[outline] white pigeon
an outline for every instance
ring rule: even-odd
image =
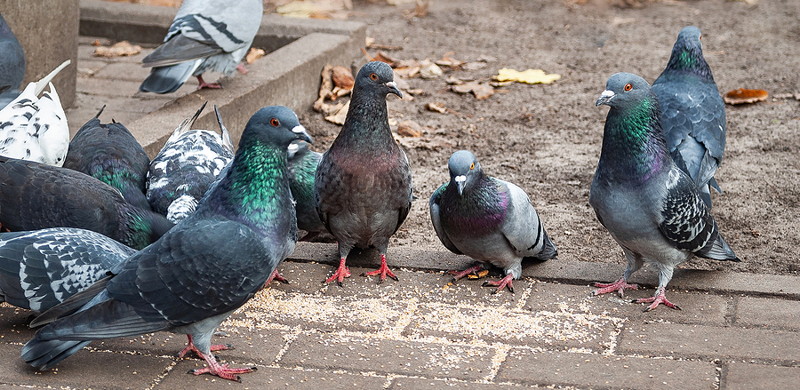
[[[60,71],[70,64],[71,60],[66,60],[49,74],[37,82],[30,82],[20,95],[0,111],[0,155],[12,158],[38,162],[55,166],[62,166],[68,149],[69,139],[69,129],[66,116],[63,109],[58,95],[51,81]],[[47,84],[51,89],[39,97]]]

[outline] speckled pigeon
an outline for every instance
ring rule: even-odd
[[[653,297],[635,300],[640,303],[651,303],[644,311],[652,310],[662,303],[671,308],[679,308],[666,299],[665,289],[673,274],[674,267],[690,259],[693,255],[718,260],[740,261],[722,237],[708,207],[702,200],[692,179],[674,163],[668,152],[658,118],[658,102],[648,83],[640,77],[629,73],[617,73],[610,77],[596,104],[611,106],[605,125],[601,154],[591,187],[589,201],[598,219],[622,248],[629,263],[622,277],[614,283],[596,285],[595,295],[617,291],[622,296],[624,289],[637,289],[637,285],[626,283],[630,276],[641,267],[644,261],[653,263],[659,271],[659,285]]]
[[[126,202],[118,190],[90,176],[74,170],[27,161],[0,157],[0,223],[3,229],[14,231],[34,230],[55,227],[73,227],[87,229],[103,234],[131,247],[140,249],[155,241],[173,225],[162,216],[149,210],[143,210]]]
[[[20,94],[19,87],[23,80],[25,74],[26,68],[25,58],[23,49],[10,27],[0,13],[0,54],[0,90],[0,109],[3,108]]]
[[[231,162],[234,154],[229,132],[224,125],[216,106],[215,111],[221,134],[208,130],[191,130],[192,125],[202,112],[206,104],[204,103],[194,116],[183,121],[174,131],[161,150],[151,162],[147,176],[147,198],[153,210],[167,216],[170,221],[176,223],[193,213],[199,201],[219,176],[225,166]]]
[[[198,78],[199,88],[222,88],[218,83],[206,83],[201,76],[207,69],[229,75],[236,69],[245,74],[245,69],[239,62],[247,52],[259,28],[263,15],[263,7],[262,0],[184,0],[175,17],[164,39],[164,43],[143,59],[143,66],[152,68],[150,75],[140,85],[140,91],[164,94],[176,91],[192,75]]]
[[[485,175],[476,157],[469,151],[461,150],[454,153],[449,160],[450,181],[439,187],[431,196],[429,206],[432,223],[439,239],[450,251],[471,257],[480,263],[460,272],[452,271],[455,281],[471,273],[485,269],[487,263],[503,269],[506,276],[499,281],[487,282],[483,285],[496,287],[495,293],[507,288],[513,293],[513,280],[521,276],[523,260],[545,261],[557,256],[557,248],[548,236],[535,209],[526,193],[517,185]]]
[[[212,353],[211,338],[216,327],[257,292],[279,263],[294,250],[297,230],[287,170],[287,146],[295,139],[311,140],[294,113],[286,107],[271,106],[261,109],[252,116],[243,132],[236,156],[225,176],[200,203],[195,213],[183,220],[159,240],[126,260],[114,274],[37,317],[32,325],[47,324],[22,348],[21,357],[37,369],[48,369],[95,340],[116,337],[129,337],[157,331],[169,331],[189,335],[189,344],[183,352],[191,351],[206,360],[207,367],[189,372],[197,375],[206,373],[230,380],[239,380],[238,374],[250,372],[256,368],[232,368],[218,362]]]
[[[58,94],[50,81],[64,68],[70,64],[70,60],[66,60],[49,74],[39,81],[29,83],[22,93],[0,111],[0,156],[29,160],[56,166],[62,166],[67,152],[69,141],[69,130],[66,116],[63,110]],[[49,84],[50,91],[38,96]]]
[[[676,164],[690,175],[697,185],[701,196],[710,209],[712,205],[709,186],[721,192],[714,176],[721,162],[726,142],[726,120],[724,104],[713,78],[710,68],[703,56],[700,39],[701,33],[697,27],[689,26],[681,30],[674,45],[670,59],[665,69],[653,84],[652,89],[658,99],[661,110],[661,123],[669,150]]]
[[[296,203],[296,208],[298,228],[307,232],[302,240],[310,240],[322,233],[326,232],[326,228],[320,219],[316,209],[315,190],[315,177],[317,168],[322,158],[322,154],[309,149],[307,142],[297,141],[289,145],[288,153],[289,157],[290,186]]]
[[[137,207],[147,210],[150,206],[144,193],[147,173],[150,161],[144,149],[126,127],[112,119],[112,123],[101,124],[99,117],[105,107],[105,105],[96,116],[81,127],[71,141],[63,167],[82,172],[96,178],[117,189],[121,192],[126,201]]]
[[[77,228],[50,228],[32,231],[0,233],[0,300],[21,308],[31,309],[35,312],[40,313],[62,302],[71,296],[88,288],[94,283],[107,276],[107,273],[133,254],[135,250],[99,233]]]
[[[376,247],[381,257],[381,266],[377,271],[369,272],[365,276],[379,275],[381,282],[387,277],[398,279],[387,266],[386,255],[390,236],[394,234],[408,215],[412,199],[411,173],[407,157],[394,140],[388,122],[386,96],[390,93],[403,97],[394,81],[392,68],[384,62],[369,62],[361,68],[356,77],[348,112],[342,129],[330,148],[323,156],[316,174],[316,194],[318,211],[321,219],[331,234],[337,239],[340,262],[338,269],[325,283],[336,281],[340,285],[345,277],[350,277],[350,272],[346,265],[346,258],[353,247]]]

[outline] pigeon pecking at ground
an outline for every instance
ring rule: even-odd
[[[191,130],[192,125],[202,112],[207,103],[204,103],[194,116],[183,121],[174,131],[161,150],[151,162],[147,176],[147,198],[153,210],[166,216],[171,222],[176,223],[193,213],[199,201],[220,175],[224,168],[232,161],[234,154],[229,132],[223,123],[218,108],[214,108],[221,134],[208,130]]]
[[[21,308],[25,308],[40,313],[62,302],[71,296],[86,289],[104,277],[113,269],[136,251],[102,234],[80,228],[51,228],[32,231],[0,233],[0,300]]]
[[[119,190],[127,202],[140,208],[147,210],[150,206],[145,195],[145,188],[147,173],[150,161],[144,149],[126,127],[112,119],[112,123],[101,124],[99,117],[105,107],[105,105],[96,116],[81,127],[70,142],[64,165],[64,167],[85,173]]]
[[[432,195],[429,202],[431,219],[435,230],[441,242],[452,252],[466,255],[480,262],[462,272],[452,271],[455,281],[471,273],[485,269],[487,263],[503,269],[505,277],[499,281],[484,282],[484,286],[496,287],[495,293],[507,288],[513,293],[513,280],[521,276],[523,260],[545,261],[557,256],[557,248],[548,236],[535,209],[526,193],[517,185],[485,175],[476,157],[469,151],[461,150],[454,153],[449,160],[450,181],[439,187]]]
[[[39,162],[56,166],[62,166],[67,152],[69,141],[69,130],[67,120],[58,95],[54,87],[50,82],[60,71],[70,64],[71,60],[66,60],[49,74],[37,82],[31,82],[26,87],[17,97],[0,111],[0,156]],[[50,91],[44,93],[40,99],[39,95],[49,84]]]
[[[4,108],[7,104],[14,100],[20,94],[19,87],[23,80],[25,74],[26,68],[25,58],[23,49],[13,32],[1,14],[0,15],[0,54],[0,90],[0,109]]]
[[[157,239],[173,226],[160,214],[133,206],[124,199],[118,190],[96,179],[81,172],[34,162],[0,157],[0,225],[4,230],[15,231],[34,230],[55,227],[71,227],[87,229],[103,234],[135,249],[141,249]]]
[[[174,92],[192,75],[198,78],[199,88],[222,88],[218,83],[206,83],[201,76],[205,71],[209,70],[229,75],[236,69],[243,73],[247,73],[240,61],[249,48],[260,26],[263,14],[263,0],[184,0],[175,17],[164,39],[164,43],[143,59],[143,66],[152,68],[150,75],[140,84],[140,91],[164,94]]]
[[[32,326],[48,323],[22,348],[21,357],[35,368],[47,369],[89,344],[92,340],[116,337],[128,337],[158,331],[170,331],[189,335],[188,347],[181,353],[193,352],[206,361],[208,367],[190,371],[196,375],[206,373],[230,380],[239,380],[238,374],[250,372],[256,368],[231,368],[218,362],[211,352],[225,347],[212,348],[210,341],[216,327],[257,292],[277,266],[294,249],[297,231],[287,169],[287,149],[291,141],[298,139],[311,140],[293,112],[285,107],[272,106],[261,109],[252,116],[243,132],[237,153],[225,176],[200,203],[195,213],[183,220],[159,240],[126,260],[113,275],[37,317]]]
[[[393,80],[393,72],[390,66],[382,62],[369,62],[361,68],[356,77],[349,108],[343,128],[320,162],[315,179],[317,206],[320,217],[328,230],[337,240],[340,263],[337,270],[325,283],[336,281],[340,285],[350,272],[346,265],[346,259],[352,248],[376,247],[381,257],[381,266],[377,271],[369,272],[365,276],[379,275],[380,281],[385,280],[387,276],[397,280],[397,276],[387,267],[386,254],[390,236],[394,234],[408,215],[412,199],[411,174],[407,157],[394,140],[388,122],[386,96],[390,93],[403,97]]]
[[[316,209],[315,190],[315,177],[317,168],[322,158],[322,154],[309,149],[308,142],[298,141],[289,145],[288,154],[289,158],[290,186],[296,203],[295,207],[297,216],[298,228],[307,233],[301,240],[310,240],[325,232],[325,228]]]
[[[660,304],[679,309],[665,297],[665,289],[673,274],[674,267],[690,259],[693,255],[718,260],[740,261],[722,237],[708,207],[702,200],[692,179],[674,163],[668,152],[658,118],[658,102],[648,83],[640,77],[629,73],[617,73],[610,77],[596,104],[611,106],[605,124],[601,154],[591,187],[589,201],[598,219],[622,248],[628,262],[625,272],[617,282],[606,284],[596,283],[595,295],[616,292],[622,296],[624,289],[637,289],[638,285],[626,283],[631,275],[641,267],[644,261],[653,263],[659,271],[659,284],[654,296],[633,301],[640,303],[651,303],[644,311],[653,310]]]
[[[677,165],[691,176],[698,187],[701,197],[710,209],[712,204],[709,186],[721,192],[714,176],[721,162],[726,142],[726,119],[724,103],[715,83],[709,66],[704,58],[700,39],[701,33],[697,27],[689,26],[681,30],[675,43],[667,66],[653,84],[652,89],[658,100],[661,111],[660,119],[666,140],[668,149]]]

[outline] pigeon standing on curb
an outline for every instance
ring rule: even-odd
[[[700,30],[692,25],[681,30],[675,43],[667,66],[653,84],[652,89],[658,100],[661,110],[660,120],[669,150],[676,164],[691,176],[698,187],[699,193],[706,204],[710,209],[712,204],[709,186],[721,192],[714,176],[722,160],[726,141],[726,119],[724,103],[715,83],[709,66],[703,57]]]
[[[557,248],[549,238],[535,209],[526,193],[516,185],[485,175],[476,157],[470,151],[462,150],[454,153],[449,160],[450,181],[439,187],[431,196],[429,206],[432,223],[439,239],[453,253],[467,255],[480,263],[460,272],[452,272],[455,281],[471,273],[485,269],[486,263],[502,268],[506,276],[499,281],[485,282],[484,286],[496,287],[495,293],[507,288],[513,293],[513,280],[521,276],[523,259],[544,261],[557,256]]]
[[[238,151],[225,176],[203,199],[194,214],[183,220],[159,240],[126,260],[114,274],[37,317],[32,326],[48,323],[22,349],[21,358],[40,370],[48,369],[95,340],[116,337],[129,337],[159,331],[187,334],[189,342],[182,354],[192,351],[205,360],[208,366],[189,372],[198,375],[206,373],[230,380],[240,380],[238,374],[252,372],[255,368],[232,368],[218,362],[212,352],[226,347],[210,345],[211,338],[218,325],[255,295],[275,269],[294,249],[297,229],[287,170],[287,148],[291,141],[298,139],[311,140],[293,112],[285,107],[263,107],[251,117],[242,135]]]
[[[85,173],[119,190],[127,202],[145,210],[149,210],[150,206],[145,195],[145,184],[150,160],[142,146],[125,126],[112,119],[112,123],[101,124],[99,117],[105,107],[104,105],[98,114],[81,127],[70,142],[64,165],[64,167]]]
[[[598,219],[622,248],[628,262],[625,272],[617,282],[606,284],[596,283],[595,295],[616,292],[622,296],[624,289],[637,289],[638,285],[626,283],[631,275],[640,268],[645,261],[653,263],[659,271],[659,284],[653,297],[640,299],[634,302],[651,304],[644,311],[653,310],[660,304],[679,309],[665,297],[665,289],[673,274],[674,267],[690,259],[693,255],[718,260],[740,261],[722,237],[708,207],[700,197],[692,179],[674,163],[668,152],[658,117],[658,102],[648,83],[640,77],[629,73],[617,73],[610,77],[596,104],[611,106],[605,124],[601,154],[591,187],[589,201]]]
[[[192,125],[206,106],[205,102],[194,116],[183,121],[174,131],[163,147],[150,164],[147,176],[147,198],[153,210],[164,215],[175,224],[193,213],[199,201],[220,175],[233,158],[234,152],[229,132],[223,123],[219,111],[214,107],[220,134],[209,130],[191,130]]]
[[[336,272],[324,282],[329,283],[335,280],[340,285],[350,272],[346,265],[346,257],[355,246],[362,248],[376,247],[381,257],[381,265],[378,270],[366,273],[365,276],[378,275],[382,283],[387,277],[397,280],[396,276],[387,266],[386,255],[390,236],[396,232],[407,216],[411,206],[412,196],[411,173],[407,157],[394,140],[388,122],[386,99],[388,93],[403,97],[393,80],[394,74],[390,66],[382,62],[369,62],[361,68],[356,77],[348,112],[342,129],[330,148],[323,156],[316,174],[316,196],[319,215],[329,232],[337,239],[340,262]]]
[[[289,145],[288,153],[289,157],[290,186],[296,205],[297,221],[299,229],[308,233],[301,240],[310,240],[326,230],[316,210],[315,189],[315,177],[317,168],[322,158],[322,154],[311,150],[307,142],[297,141]]]
[[[20,94],[19,87],[23,81],[26,69],[26,63],[23,49],[10,27],[5,20],[0,14],[0,54],[0,90],[0,109],[2,109]]]
[[[69,129],[66,116],[62,107],[58,94],[50,81],[63,69],[70,64],[71,60],[67,60],[38,82],[31,82],[26,87],[16,98],[0,111],[0,156],[39,162],[56,166],[62,166],[68,149],[69,139]],[[49,85],[50,89],[39,98],[39,94]]]
[[[247,52],[259,28],[263,15],[263,0],[184,0],[175,17],[164,39],[164,43],[143,59],[143,66],[152,68],[150,75],[140,85],[140,91],[163,94],[174,92],[183,85],[190,76],[194,75],[198,80],[200,88],[222,88],[218,83],[206,83],[202,77],[203,73],[209,70],[229,75],[236,69],[243,73],[247,72],[239,62]]]

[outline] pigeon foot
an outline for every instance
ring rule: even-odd
[[[656,293],[653,297],[636,299],[631,302],[636,303],[652,303],[642,311],[648,312],[653,310],[661,304],[673,309],[680,310],[682,309],[680,307],[672,303],[666,298],[664,289],[659,288]]]
[[[204,355],[200,353],[200,357],[206,361],[207,365],[206,367],[198,369],[189,370],[188,373],[195,375],[208,374],[217,376],[221,378],[238,382],[241,382],[241,378],[237,374],[249,373],[257,370],[257,367],[239,368],[231,368],[226,364],[219,364],[212,354]]]
[[[593,287],[599,287],[599,289],[593,291],[592,295],[600,295],[613,292],[617,292],[620,297],[623,297],[625,289],[630,289],[635,290],[639,288],[637,284],[628,284],[624,278],[621,278],[615,282],[611,283],[601,283],[597,282],[593,283]]]
[[[469,275],[485,269],[485,266],[481,263],[476,263],[476,264],[462,271],[454,270],[448,272],[453,276],[452,281],[454,282],[465,277]]]
[[[180,358],[183,358],[191,352],[193,352],[198,358],[203,356],[193,343],[192,336],[187,334],[188,340],[187,346],[176,355]],[[211,352],[227,350],[232,350],[236,348],[231,344],[218,344],[209,346]]]
[[[222,89],[222,86],[218,83],[207,83],[203,80],[202,76],[195,76],[198,80],[199,85],[197,89]]]
[[[346,256],[340,259],[339,266],[334,274],[324,281],[324,283],[329,283],[335,280],[341,288],[344,278],[351,277],[351,273],[348,267],[345,266],[346,260]]]
[[[280,283],[289,284],[289,281],[279,273],[277,269],[275,269],[265,282],[264,287],[267,287],[273,280],[280,282]]]
[[[496,281],[487,281],[483,283],[482,287],[498,287],[493,292],[493,294],[499,293],[501,291],[506,288],[512,293],[514,293],[513,284],[513,275],[508,274],[500,280]]]
[[[237,71],[241,74],[248,74],[249,70],[245,68],[244,64],[240,63],[239,63],[236,68]]]
[[[381,254],[381,266],[377,270],[369,272],[363,274],[363,276],[372,276],[379,275],[379,284],[386,280],[387,276],[391,278],[396,281],[399,281],[398,277],[389,269],[387,263],[385,254]]]

